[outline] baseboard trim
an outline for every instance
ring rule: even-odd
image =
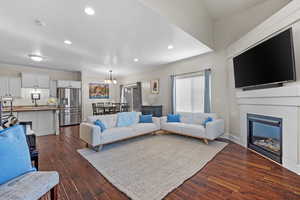
[[[242,142],[241,143],[241,138],[237,136],[230,134],[229,133],[228,139],[235,143],[240,144],[238,145],[244,146]]]

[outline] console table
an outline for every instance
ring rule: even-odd
[[[141,108],[141,111],[143,115],[145,115],[152,114],[154,118],[155,117],[161,117],[162,115],[162,111],[163,107],[162,105],[158,105],[146,106],[143,105]]]

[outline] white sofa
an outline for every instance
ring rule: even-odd
[[[93,149],[97,151],[101,150],[102,146],[105,144],[107,144],[122,140],[129,138],[138,136],[154,132],[160,129],[160,118],[153,117],[153,123],[139,123],[139,116],[142,114],[138,112],[137,114],[135,123],[131,126],[127,127],[117,127],[117,114],[105,115],[92,116],[88,117],[88,121],[80,124],[80,138],[90,145]],[[99,126],[94,125],[94,123],[97,119],[101,120],[107,129],[102,132]]]
[[[213,140],[220,136],[224,134],[224,120],[222,119],[218,119],[216,114],[214,113],[176,113],[181,115],[181,122],[179,123],[168,123],[167,121],[167,117],[162,117],[161,120],[161,129],[170,132],[183,135],[199,138],[204,139],[204,143],[208,143],[208,140]],[[208,122],[205,127],[202,125],[204,120],[208,118],[209,117],[210,117],[214,120],[212,122]]]

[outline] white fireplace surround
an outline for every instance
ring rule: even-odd
[[[238,91],[236,94],[239,106],[240,112],[240,118],[241,136],[240,141],[243,146],[247,147],[247,113],[269,116],[280,118],[282,118],[283,122],[282,131],[282,166],[296,173],[300,174],[300,85],[294,85],[290,86],[286,86],[277,88],[265,89],[249,91]]]

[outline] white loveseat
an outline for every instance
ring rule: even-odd
[[[218,119],[216,114],[214,113],[178,113],[176,114],[180,114],[180,119],[181,119],[179,123],[170,122],[169,124],[167,121],[167,117],[162,117],[161,120],[161,129],[169,132],[203,139],[205,143],[208,143],[208,140],[213,140],[220,136],[224,134],[224,120],[222,119]],[[208,118],[209,117],[210,117],[214,120],[212,122],[208,122],[205,127],[202,125],[204,120]]]
[[[80,124],[80,138],[90,145],[94,150],[99,151],[103,145],[126,139],[154,132],[160,129],[160,118],[152,117],[153,123],[139,123],[139,116],[142,114],[138,112],[137,114],[135,123],[131,126],[125,127],[117,127],[117,114],[105,115],[92,116],[88,117],[88,121]],[[94,123],[97,119],[101,120],[107,129],[102,132],[99,126],[94,125]]]

